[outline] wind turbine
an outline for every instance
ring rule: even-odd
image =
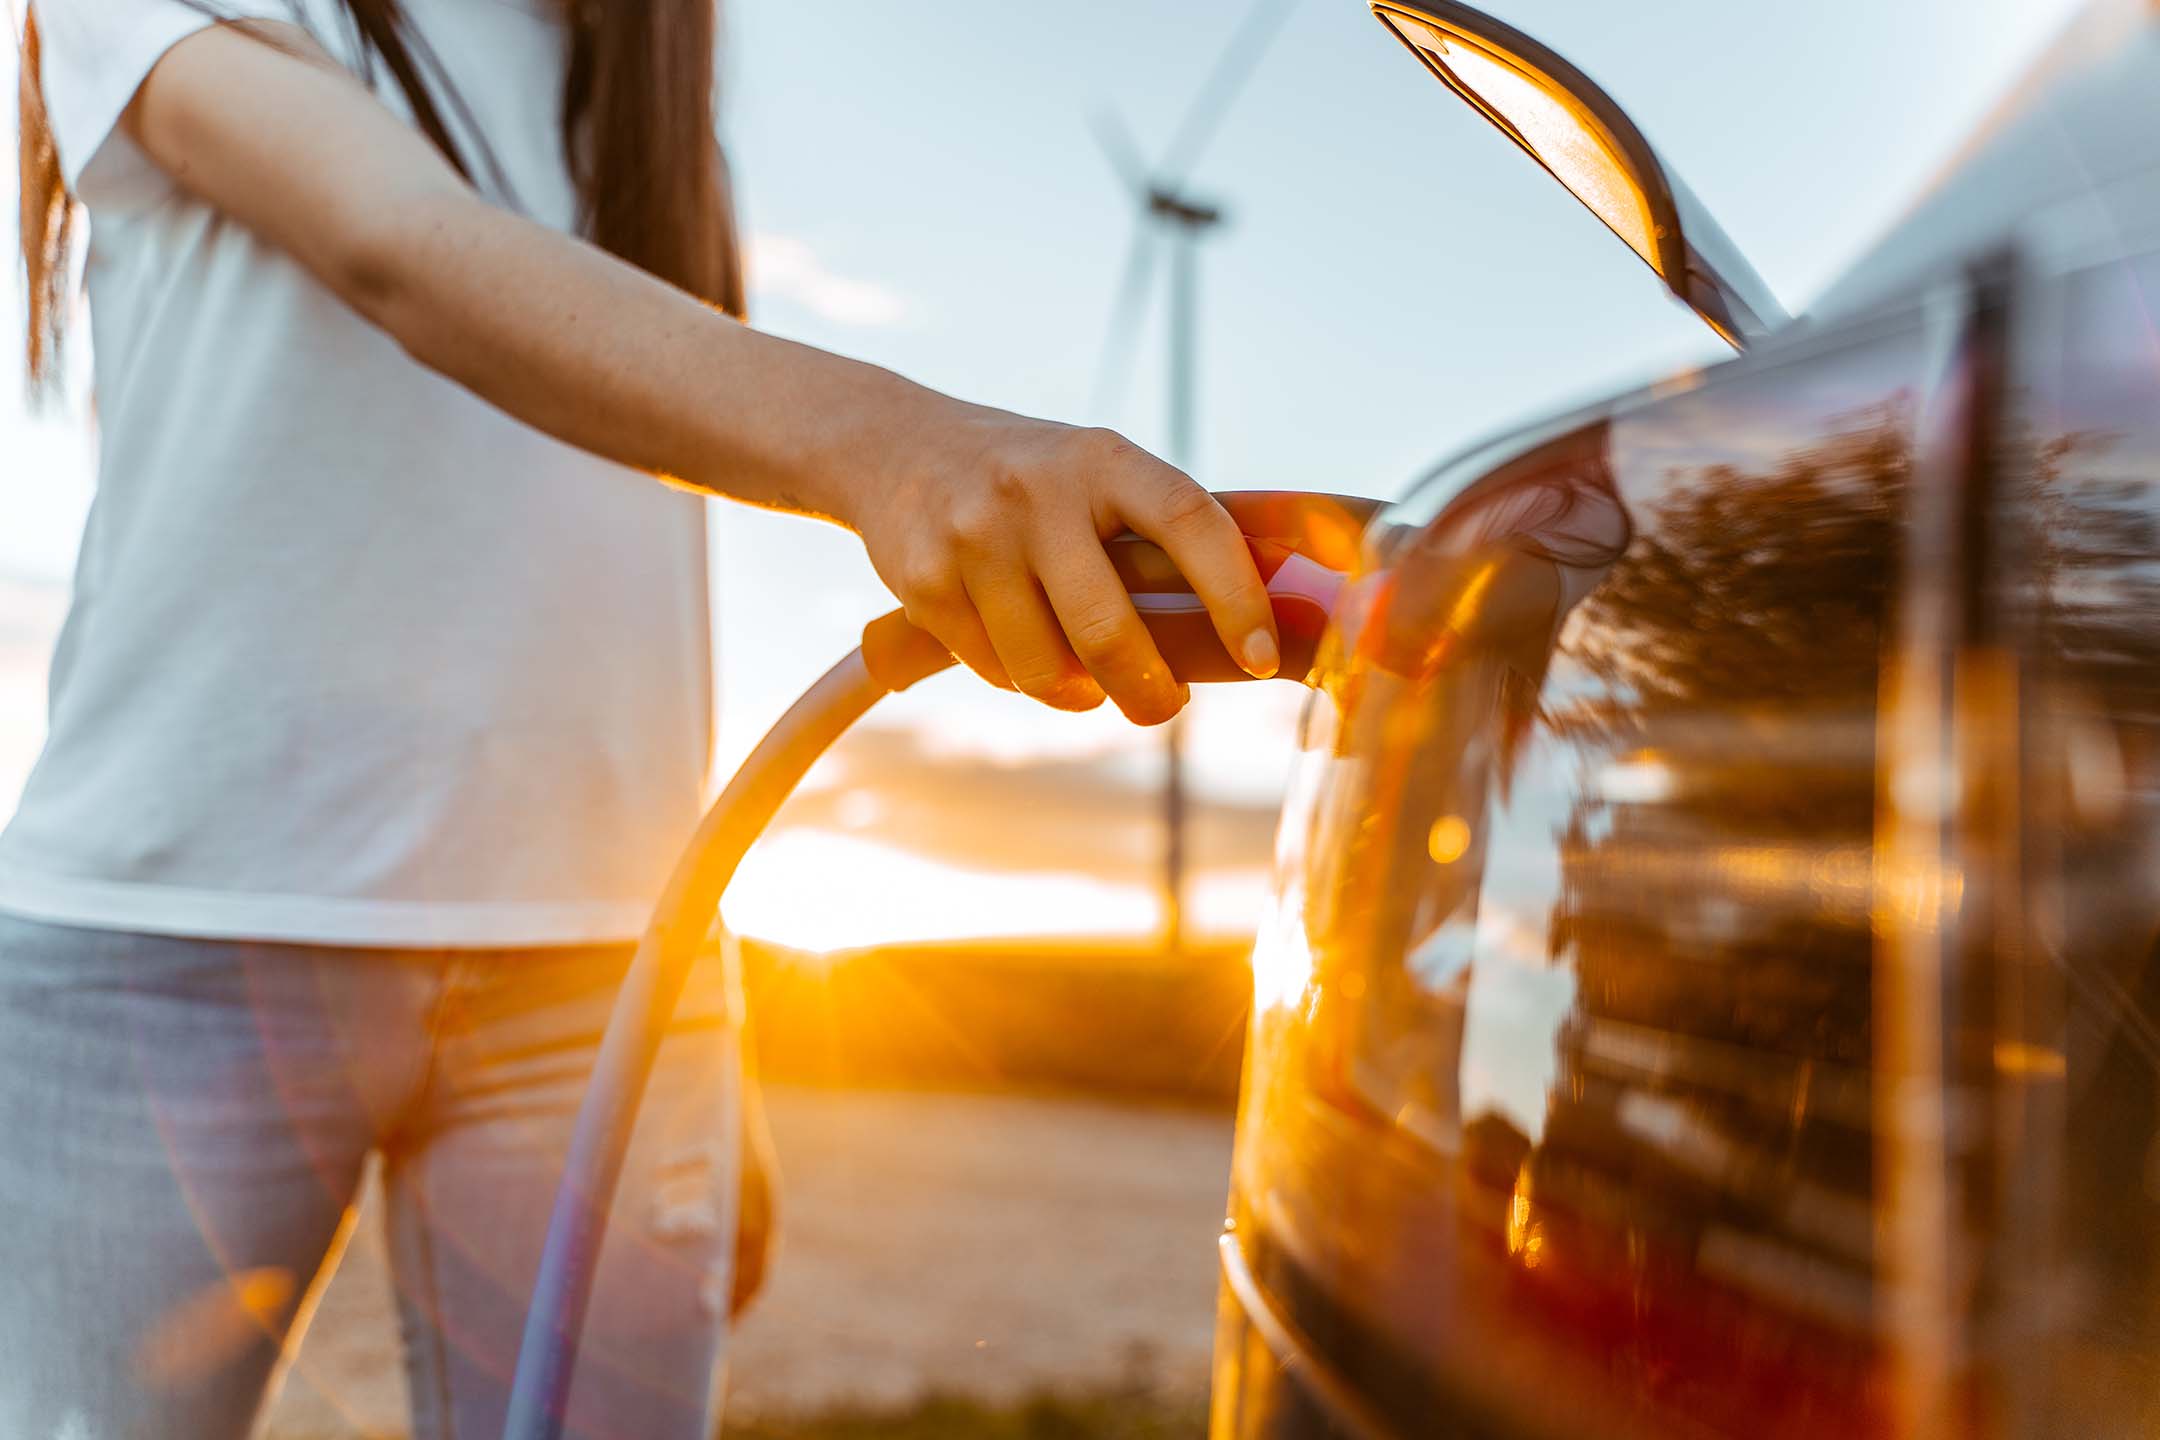
[[[1108,160],[1134,201],[1137,214],[1096,379],[1096,411],[1115,399],[1151,296],[1158,257],[1165,245],[1170,250],[1166,458],[1191,474],[1197,461],[1195,415],[1198,381],[1197,324],[1198,264],[1201,242],[1226,221],[1222,207],[1189,191],[1186,178],[1298,0],[1257,0],[1232,34],[1156,166],[1148,167],[1123,124],[1109,111],[1096,117],[1095,132]],[[1165,726],[1163,894],[1163,947],[1173,956],[1183,949],[1188,824],[1184,767],[1184,722],[1181,715]]]

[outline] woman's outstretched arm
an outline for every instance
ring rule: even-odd
[[[1108,693],[1131,718],[1150,724],[1173,714],[1183,699],[1115,576],[1100,541],[1128,527],[1162,543],[1205,601],[1229,650],[1258,675],[1274,670],[1277,644],[1265,591],[1233,521],[1188,477],[1110,432],[1059,425],[957,401],[882,369],[756,332],[605,252],[485,202],[423,137],[403,124],[296,28],[215,26],[179,42],[154,68],[122,122],[144,150],[184,187],[280,247],[417,359],[519,419],[591,452],[709,492],[840,521],[861,535],[874,566],[915,619],[985,677],[1064,708],[1087,709]]]

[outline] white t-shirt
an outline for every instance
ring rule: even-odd
[[[47,105],[65,175],[91,217],[86,261],[101,442],[98,485],[52,670],[50,737],[0,845],[0,909],[59,923],[199,936],[410,947],[506,947],[618,940],[636,935],[702,800],[710,748],[710,650],[703,501],[546,438],[415,363],[280,253],[176,188],[114,123],[158,58],[212,19],[182,0],[38,0]],[[558,141],[563,35],[550,0],[407,0],[406,12],[463,105],[438,103],[485,190],[491,173],[461,115],[479,130],[518,210],[559,230],[572,228],[575,198]],[[366,62],[335,0],[220,0],[220,12],[298,21],[409,119],[388,69]]]

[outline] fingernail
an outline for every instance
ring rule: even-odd
[[[1247,636],[1243,644],[1241,656],[1244,669],[1255,678],[1265,679],[1274,676],[1280,667],[1280,654],[1275,640],[1266,630],[1256,629]]]

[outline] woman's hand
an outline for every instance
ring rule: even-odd
[[[879,473],[864,474],[837,516],[861,534],[876,571],[904,605],[908,617],[986,679],[1064,710],[1088,710],[1108,696],[1137,724],[1160,724],[1181,709],[1187,691],[1170,673],[1103,550],[1103,540],[1129,529],[1162,546],[1204,602],[1229,653],[1256,677],[1275,673],[1279,647],[1267,593],[1236,524],[1208,492],[1182,473],[1112,432],[1053,424],[920,392],[928,402],[915,422],[884,438]]]

